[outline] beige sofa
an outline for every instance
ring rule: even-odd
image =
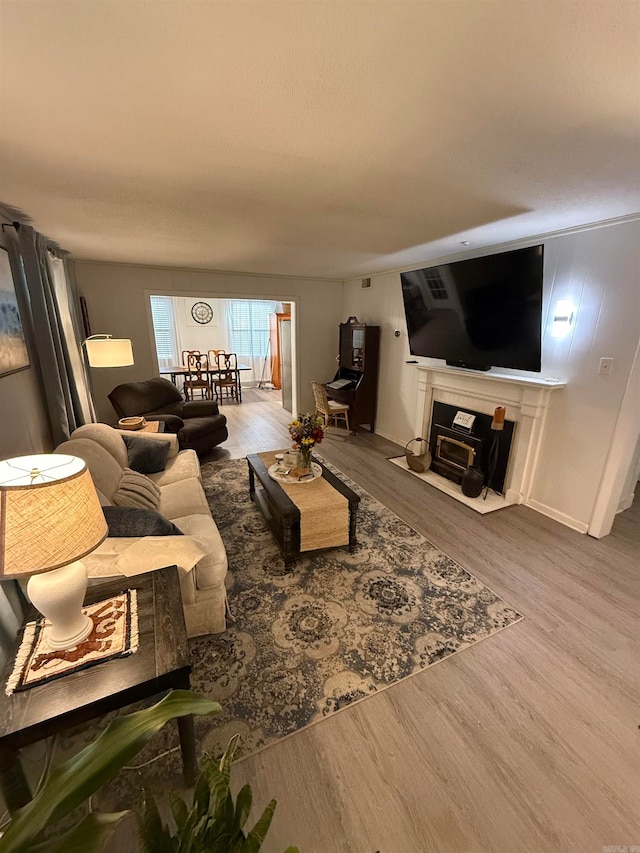
[[[172,435],[144,433],[144,437],[170,443],[169,457],[164,471],[149,476],[160,489],[161,497],[157,511],[173,522],[185,536],[109,537],[94,551],[82,559],[90,577],[135,574],[169,565],[178,565],[187,633],[190,637],[224,631],[226,627],[226,590],[227,556],[220,534],[211,515],[201,483],[199,460],[194,450],[178,451],[177,437]],[[110,504],[118,488],[128,461],[127,448],[121,432],[104,424],[89,424],[76,429],[70,439],[56,448],[56,452],[74,455],[85,460],[102,503]]]

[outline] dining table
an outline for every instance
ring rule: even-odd
[[[168,376],[173,384],[180,388],[178,381],[179,376],[183,379],[194,371],[183,365],[177,365],[162,368],[158,371],[161,376]],[[238,363],[236,368],[237,374],[238,402],[242,402],[241,372],[253,369],[250,366]],[[216,377],[222,373],[229,373],[233,371],[210,366],[210,367],[200,372],[207,373],[211,381],[213,391],[213,382]]]

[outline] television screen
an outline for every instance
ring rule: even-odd
[[[411,355],[444,359],[450,364],[483,370],[496,366],[539,372],[541,368],[541,331],[543,276],[543,245],[401,273],[402,289]]]

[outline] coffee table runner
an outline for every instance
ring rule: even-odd
[[[300,551],[309,551],[323,548],[338,547],[349,544],[349,500],[337,491],[322,476],[311,482],[296,484],[277,483],[300,511]],[[276,453],[281,451],[272,451],[258,454],[267,468],[276,463]]]

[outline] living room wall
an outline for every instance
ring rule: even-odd
[[[630,221],[502,247],[503,250],[545,242],[544,282],[543,351],[541,375],[497,368],[499,372],[525,376],[555,377],[567,381],[567,388],[554,393],[546,429],[546,435],[534,482],[531,506],[583,532],[588,528],[633,361],[640,330],[640,301],[638,295],[638,246],[640,242],[640,221]],[[410,359],[399,272],[372,276],[371,288],[363,289],[360,278],[344,282],[343,314],[357,316],[360,321],[381,325],[381,361],[377,423],[377,433],[404,445],[415,430],[415,407],[418,371],[405,360]],[[551,310],[561,298],[570,298],[578,310],[571,333],[564,339],[551,338]],[[447,258],[426,257],[420,267],[484,254],[479,250]],[[600,357],[614,358],[613,370],[609,376],[598,375]],[[420,364],[444,363],[420,357]],[[400,330],[400,337],[394,337],[394,330]]]
[[[106,395],[119,383],[145,379],[157,374],[148,299],[148,294],[186,295],[193,297],[221,299],[239,297],[297,302],[298,373],[297,384],[299,408],[304,411],[312,407],[311,381],[317,378],[327,379],[335,374],[335,358],[338,347],[339,324],[342,318],[342,283],[338,281],[240,274],[182,269],[76,261],[74,266],[79,293],[86,298],[93,333],[105,333],[132,339],[136,365],[128,368],[92,370],[91,375],[98,418],[107,422],[115,421],[115,414]]]

